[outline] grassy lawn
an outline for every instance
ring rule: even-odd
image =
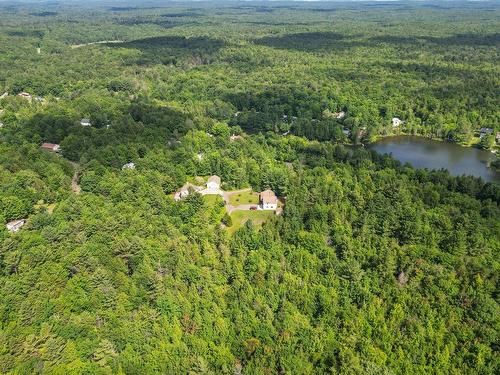
[[[245,204],[258,204],[259,202],[259,196],[257,193],[250,191],[246,191],[248,192],[244,192],[237,194],[231,195],[230,198],[230,204],[234,206]]]
[[[231,215],[232,220],[233,224],[232,226],[227,228],[228,232],[232,234],[233,233],[244,225],[245,222],[251,219],[255,227],[259,227],[270,217],[275,215],[274,211],[255,210],[257,211],[235,210]]]

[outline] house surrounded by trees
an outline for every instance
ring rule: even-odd
[[[276,210],[277,208],[277,202],[278,202],[277,198],[275,194],[272,190],[268,189],[260,193],[259,198],[261,209],[266,210]]]

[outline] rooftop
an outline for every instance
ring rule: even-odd
[[[277,198],[275,194],[272,190],[268,189],[260,193],[260,200],[261,200],[263,204],[276,204],[277,202]]]
[[[221,178],[220,177],[216,175],[213,175],[209,177],[207,182],[210,183],[210,182],[215,183],[220,185],[221,181]]]

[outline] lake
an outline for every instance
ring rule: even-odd
[[[474,148],[463,147],[456,144],[431,140],[426,138],[413,136],[397,136],[384,138],[368,146],[371,149],[383,154],[385,153],[390,154],[396,159],[404,163],[408,162],[416,168],[440,169],[443,168],[447,169],[451,175],[457,176],[465,174],[483,178],[486,181],[491,181],[500,182],[500,173],[486,166],[487,162],[494,160],[495,156],[491,152]]]

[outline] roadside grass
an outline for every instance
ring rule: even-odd
[[[235,210],[231,215],[233,225],[231,227],[227,227],[228,232],[231,234],[243,226],[248,220],[252,220],[253,224],[256,228],[260,228],[265,221],[276,214],[274,211],[266,210],[258,210],[254,211],[242,210]]]
[[[257,193],[250,191],[246,191],[248,192],[244,192],[236,194],[230,196],[229,200],[231,205],[235,206],[245,204],[256,204],[256,206],[259,202],[259,196]]]

